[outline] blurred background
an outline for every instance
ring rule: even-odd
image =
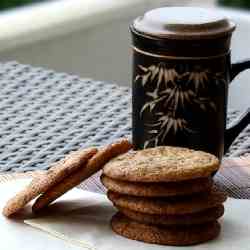
[[[84,78],[90,78],[112,82],[126,86],[130,86],[131,62],[130,37],[128,26],[134,18],[142,14],[147,10],[162,6],[200,6],[212,8],[228,16],[236,22],[238,27],[233,37],[232,61],[250,58],[250,52],[248,48],[250,43],[250,0],[150,0],[52,0],[0,0],[0,61],[17,61],[21,63],[49,68],[58,71],[76,74]],[[245,72],[236,79],[236,83],[231,86],[229,107],[242,110],[249,106],[249,96],[243,97],[250,91],[249,72]]]

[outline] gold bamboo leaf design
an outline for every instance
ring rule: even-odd
[[[158,97],[158,92],[156,88],[153,92],[148,92],[145,94],[149,97],[151,97],[156,100]]]
[[[157,127],[161,125],[161,122],[155,122],[153,123],[146,123],[144,124],[148,127]]]
[[[165,127],[169,120],[169,119],[168,115],[163,115],[157,120],[161,122],[161,126],[160,127],[161,129]]]
[[[179,101],[180,90],[179,92],[178,88],[175,94],[174,103],[174,110],[177,110]]]
[[[193,130],[189,127],[189,123],[181,114],[186,112],[187,108],[193,106],[197,107],[203,112],[211,111],[216,112],[217,108],[215,102],[205,95],[207,89],[209,84],[214,83],[217,85],[221,83],[226,84],[223,76],[223,72],[212,73],[207,69],[203,69],[199,66],[193,71],[187,71],[182,73],[178,73],[175,68],[167,68],[165,64],[162,62],[156,65],[153,64],[147,67],[142,65],[138,65],[141,74],[136,75],[134,81],[136,82],[140,80],[143,87],[145,87],[149,84],[151,89],[154,87],[153,91],[146,91],[145,95],[147,100],[140,110],[140,115],[142,119],[145,112],[149,112],[153,118],[150,123],[145,123],[145,125],[148,129],[149,139],[144,143],[144,147],[153,146],[157,146],[159,142],[163,143],[169,133],[176,134],[181,131],[187,133],[194,133],[198,132]],[[176,110],[179,110],[178,115],[177,114]]]
[[[158,134],[158,130],[150,130],[149,133],[152,134]]]
[[[148,73],[143,76],[142,77],[142,84],[143,86],[147,83],[148,79],[150,76],[150,72]]]
[[[156,106],[157,102],[158,103],[163,99],[165,98],[163,97],[159,97],[161,98],[155,99],[152,101],[145,103],[140,112],[141,117],[142,116],[144,111],[146,111],[149,107],[149,111],[152,112]]]
[[[153,81],[158,73],[159,72],[159,68],[153,65],[149,67],[149,69],[151,72],[151,76],[150,80]]]
[[[174,134],[176,134],[178,130],[178,122],[177,121],[173,123]]]
[[[134,82],[138,81],[141,77],[140,75],[137,75],[134,80]]]
[[[183,91],[180,91],[179,95],[180,99],[180,104],[182,108],[185,108],[184,99],[185,99]]]
[[[164,79],[163,80],[164,75],[164,71],[163,67],[160,67],[159,69],[158,78],[157,84],[156,88],[158,92],[159,90],[159,88],[161,83]]]
[[[163,135],[161,139],[163,141],[164,141],[167,135],[170,131],[170,130],[173,126],[173,124],[175,121],[171,118],[169,118],[167,123],[166,124]]]
[[[210,101],[209,104],[211,108],[212,108],[215,113],[217,109],[215,103],[212,101]]]
[[[141,65],[138,65],[138,66],[143,72],[147,72],[148,70],[149,69]]]
[[[163,105],[165,106],[163,107],[167,107],[170,102],[175,95],[175,94],[177,87],[175,87],[175,88],[171,90],[170,94],[167,96],[166,97]]]
[[[178,75],[176,71],[174,70],[176,69],[165,69],[164,71],[164,75],[165,83],[166,85],[168,81],[174,82],[174,80],[177,76],[178,78]]]
[[[159,92],[159,96],[165,95],[169,95],[172,91],[172,89],[171,88],[167,88]]]
[[[209,71],[207,70],[203,70],[205,71],[197,72],[190,72],[189,77],[189,82],[192,81],[194,82],[195,91],[197,92],[199,88],[205,88],[205,82],[208,81],[208,77]]]

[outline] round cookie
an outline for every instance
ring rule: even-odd
[[[213,222],[201,225],[190,226],[176,227],[171,227],[157,226],[144,224],[131,220],[120,213],[117,213],[112,217],[111,224],[113,231],[122,236],[126,237],[130,239],[151,243],[165,245],[170,245],[181,246],[192,245],[208,241],[213,239],[219,235],[220,231],[220,224],[217,222]]]
[[[188,196],[160,198],[139,197],[121,194],[110,191],[107,192],[108,197],[113,203],[116,207],[117,206],[125,208],[135,211],[143,213],[154,214],[169,214],[186,214],[198,212],[220,205],[225,201],[227,197],[226,194],[220,191],[213,187],[210,192],[207,193],[197,194],[193,196]]]
[[[131,151],[115,158],[109,162],[104,167],[104,174],[109,177],[114,179],[126,181],[147,182],[162,182],[179,181],[204,177],[208,177],[219,168],[219,160],[214,155],[200,151],[197,151],[185,148],[164,146],[157,147],[136,151]]]
[[[146,197],[166,197],[171,196],[186,195],[203,192],[209,191],[211,189],[213,182],[211,177],[194,179],[195,180],[190,180],[178,182],[167,182],[169,183],[163,182],[153,183],[133,182],[121,181],[113,179],[102,174],[101,179],[103,184],[107,189],[118,193]]]
[[[190,214],[176,215],[165,215],[149,214],[137,212],[132,210],[117,206],[117,209],[123,214],[127,217],[133,220],[137,221],[141,223],[160,225],[193,225],[202,224],[214,221],[221,217],[224,213],[224,207],[223,205],[219,205],[219,206],[212,208],[199,212]]]

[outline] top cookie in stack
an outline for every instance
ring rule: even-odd
[[[216,157],[208,153],[183,148],[162,146],[138,151],[131,151],[116,158],[107,163],[104,167],[101,179],[104,185],[108,190],[108,196],[119,211],[112,219],[111,224],[114,231],[119,234],[129,238],[151,243],[174,245],[188,245],[195,244],[209,240],[216,237],[219,233],[220,229],[217,219],[223,215],[224,209],[222,203],[226,200],[226,196],[214,187],[211,176],[219,167],[219,162]]]
[[[214,155],[200,151],[197,151],[185,148],[164,146],[158,146],[160,147],[146,149],[138,151],[131,151],[125,154],[119,156],[108,162],[104,167],[104,174],[111,178],[125,181],[152,182],[174,182],[188,180],[205,177],[209,177],[213,172],[218,170],[219,166],[219,161]]]

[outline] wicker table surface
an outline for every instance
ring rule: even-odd
[[[108,143],[125,136],[130,137],[131,129],[131,107],[130,103],[131,95],[129,88],[120,87],[117,85],[99,81],[94,81],[90,79],[82,79],[77,76],[64,73],[57,73],[51,70],[23,65],[13,62],[0,64],[0,172],[22,172],[47,169],[51,163],[61,158],[70,151],[89,146],[98,146]],[[239,156],[250,152],[250,126],[237,138],[228,155],[233,156]],[[229,120],[231,121],[238,115],[238,111],[229,111]]]

